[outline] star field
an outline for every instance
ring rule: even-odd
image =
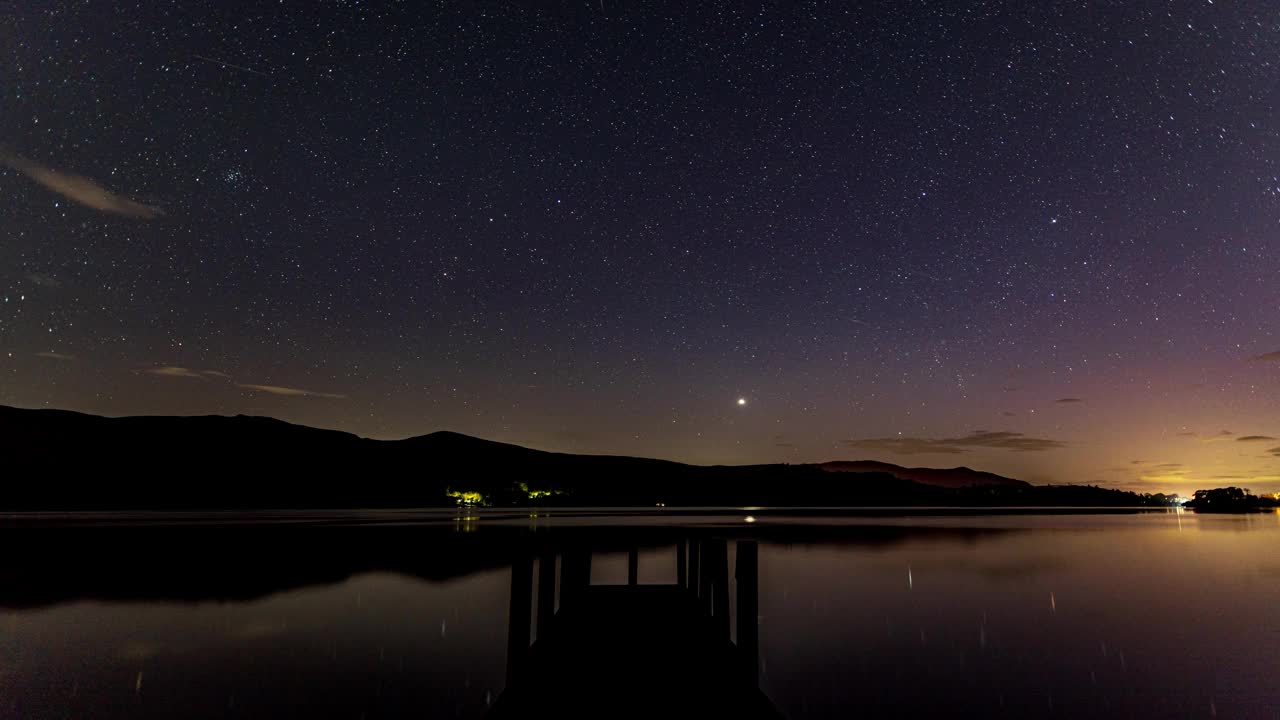
[[[862,457],[919,465],[968,465],[1041,482],[1088,482],[1153,492],[1229,484],[1280,491],[1280,446],[1219,438],[1280,435],[1280,119],[1280,16],[1264,3],[1189,2],[1147,7],[1086,3],[599,3],[226,4],[181,8],[148,4],[20,4],[0,12],[0,403],[108,413],[258,413],[385,438],[449,429],[556,450],[648,455],[695,462],[795,462]]]

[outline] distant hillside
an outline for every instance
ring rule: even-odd
[[[876,461],[834,461],[819,464],[818,467],[828,472],[877,473],[885,473],[901,479],[933,486],[953,489],[980,486],[995,486],[1028,487],[1029,483],[987,472],[974,470],[964,467],[946,469],[924,468],[908,468],[888,463]]]
[[[1139,496],[1096,488],[1037,488],[1023,482],[963,468],[936,470],[870,462],[844,462],[809,465],[699,466],[646,458],[553,453],[446,432],[393,441],[372,440],[343,432],[300,426],[269,418],[244,416],[142,417],[107,418],[66,411],[0,407],[0,437],[6,449],[0,510],[47,509],[184,509],[425,507],[472,503],[494,505],[697,506],[1100,505],[1139,505]]]

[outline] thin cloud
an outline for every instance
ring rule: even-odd
[[[1266,451],[1269,454],[1280,458],[1280,447],[1275,447],[1277,448],[1272,448]]]
[[[1120,481],[1108,484],[1108,487],[1120,490],[1131,490],[1137,492],[1148,492],[1151,488],[1151,483],[1142,478],[1138,478],[1130,481]]]
[[[1057,399],[1055,402],[1061,404],[1081,403],[1085,401],[1080,398],[1070,397]]]
[[[167,377],[188,378],[203,380],[208,380],[202,373],[187,368],[172,366],[165,366],[142,371],[149,374]]]
[[[75,360],[75,356],[70,354],[50,351],[43,351],[35,353],[36,356],[48,359],[62,360],[65,361]]]
[[[149,206],[108,190],[97,182],[84,176],[66,174],[43,166],[16,155],[0,154],[0,162],[43,186],[76,202],[103,212],[141,219],[151,219],[164,214],[160,208]]]
[[[851,440],[845,442],[847,446],[864,450],[883,451],[904,455],[927,454],[961,454],[968,451],[963,448],[949,445],[939,440],[918,438],[871,438],[867,439]]]
[[[144,370],[145,373],[164,377],[195,379],[207,382],[210,378],[217,378],[233,383],[231,376],[226,373],[215,370],[195,370],[190,368],[175,366],[164,366]],[[327,393],[291,387],[243,383],[234,383],[236,387],[256,392],[289,397],[314,397],[339,399],[347,397],[341,394]]]
[[[1142,470],[1139,476],[1139,480],[1144,481],[1179,481],[1187,479],[1192,471],[1179,463],[1161,463]]]
[[[1067,447],[1065,442],[1043,438],[1030,437],[1021,433],[977,431],[967,436],[941,439],[906,437],[876,438],[850,440],[845,443],[848,447],[869,450],[885,451],[903,455],[924,454],[962,454],[975,447],[1000,449],[1021,452],[1038,452]]]
[[[303,389],[279,386],[248,384],[237,384],[238,387],[254,391],[283,396],[298,397],[316,397],[341,399],[346,397],[345,395],[312,391]]]
[[[1189,436],[1199,437],[1199,441],[1203,443],[1210,443],[1233,440],[1234,432],[1227,430],[1222,430],[1213,435],[1201,437],[1197,436],[1195,433],[1191,433]],[[1243,438],[1235,438],[1239,440]]]
[[[54,277],[43,273],[30,273],[26,275],[27,279],[38,286],[49,288],[56,288],[60,287],[62,283]]]
[[[1280,362],[1280,351],[1266,353],[1249,358],[1249,362]]]
[[[1277,439],[1277,438],[1271,436],[1257,435],[1251,435],[1247,436],[1242,436],[1236,439],[1239,442],[1250,442],[1273,441]]]

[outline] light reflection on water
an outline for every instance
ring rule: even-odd
[[[752,508],[753,523],[742,522],[747,513],[610,517],[616,533],[586,535],[592,585],[628,582],[627,544],[637,547],[639,583],[673,583],[678,568],[672,543],[682,532],[642,535],[640,531],[678,524],[727,540],[730,569],[737,564],[736,539],[758,540],[759,685],[776,707],[789,717],[993,716],[998,717],[1276,717],[1280,691],[1273,679],[1280,666],[1280,514],[1209,516],[1188,514],[809,518],[802,524]],[[30,718],[215,717],[291,715],[313,717],[482,716],[506,687],[511,562],[534,538],[571,538],[570,529],[599,524],[587,515],[540,513],[531,532],[527,516],[478,514],[421,528],[397,513],[397,528],[328,527],[322,537],[296,541],[297,528],[231,541],[249,531],[215,526],[192,539],[172,529],[131,529],[126,537],[69,535],[64,529],[6,529],[6,546],[28,548],[0,595],[0,716]],[[735,572],[730,570],[729,611],[737,615]]]

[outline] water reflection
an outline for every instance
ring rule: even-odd
[[[676,572],[663,583],[639,583],[640,551],[634,547],[627,552],[625,585],[593,585],[591,547],[575,547],[562,553],[557,585],[556,557],[548,552],[538,557],[538,585],[534,594],[533,558],[517,559],[512,572],[506,688],[490,712],[489,717],[651,717],[676,710],[685,716],[782,717],[758,687],[758,546],[755,540],[734,541],[736,589],[730,589],[730,542],[714,535],[697,534],[677,541],[669,550]],[[536,595],[536,637],[530,647],[530,620]],[[736,612],[730,609],[730,594],[737,596]]]
[[[382,717],[409,713],[449,717],[692,714],[806,717],[1080,717],[1273,717],[1280,695],[1271,679],[1280,665],[1280,567],[1274,559],[1280,516],[1155,516],[784,518],[753,508],[753,524],[736,515],[628,518],[476,516],[465,524],[389,515],[352,524],[331,519],[239,525],[7,526],[0,533],[12,553],[0,591],[0,716],[29,718],[222,717]]]

